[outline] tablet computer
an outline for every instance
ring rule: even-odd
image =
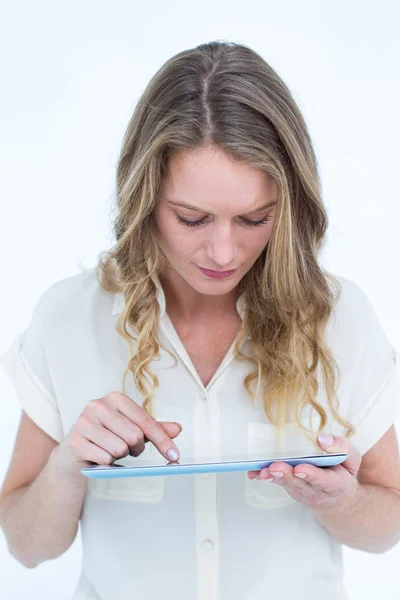
[[[346,460],[348,456],[346,453],[318,454],[319,453],[305,455],[296,452],[289,455],[284,453],[277,453],[273,456],[228,455],[202,458],[181,456],[179,460],[174,462],[169,461],[160,454],[153,457],[129,457],[131,464],[127,465],[116,464],[108,465],[93,465],[80,469],[85,476],[94,479],[152,476],[163,476],[189,474],[243,471],[260,470],[269,466],[275,462],[285,462],[294,467],[299,464],[311,464],[315,466],[324,468],[340,464]]]

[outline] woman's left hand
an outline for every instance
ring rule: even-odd
[[[296,500],[313,509],[325,509],[330,508],[349,494],[355,492],[358,482],[357,476],[361,462],[361,455],[351,444],[348,438],[323,434],[321,439],[318,435],[318,443],[323,450],[328,453],[346,453],[349,457],[342,463],[332,467],[322,468],[309,464],[302,463],[293,467],[283,462],[275,462],[260,471],[248,471],[249,479],[259,478],[284,487],[287,492]],[[283,473],[279,478],[278,473]],[[328,444],[331,438],[332,444]],[[304,478],[298,477],[303,474]],[[275,476],[271,477],[274,472]]]

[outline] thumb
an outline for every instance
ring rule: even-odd
[[[317,438],[320,446],[328,453],[344,453],[348,455],[347,459],[341,463],[341,466],[347,469],[352,475],[356,475],[360,467],[362,457],[359,451],[350,443],[349,439],[342,436],[335,436],[323,433],[320,433]]]

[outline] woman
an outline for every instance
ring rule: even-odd
[[[28,568],[60,555],[72,544],[81,521],[83,550],[82,574],[72,600],[125,600],[138,597],[209,600],[257,600],[263,598],[344,599],[341,556],[342,544],[372,552],[383,552],[397,543],[400,533],[400,470],[394,423],[398,416],[399,384],[398,352],[389,343],[366,295],[353,281],[324,272],[317,259],[329,223],[322,201],[315,155],[303,117],[281,78],[260,56],[244,45],[213,41],[173,56],[150,81],[127,127],[117,171],[118,212],[114,226],[116,244],[94,268],[55,283],[40,297],[27,330],[16,339],[1,360],[16,387],[23,411],[11,463],[2,491],[1,522],[11,552]],[[139,454],[169,457],[251,453],[266,455],[279,451],[348,452],[346,463],[328,469],[277,462],[259,472],[99,480],[86,480],[80,469],[91,464],[131,464]]]

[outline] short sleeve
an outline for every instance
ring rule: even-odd
[[[17,335],[6,351],[0,358],[0,363],[13,385],[20,403],[23,410],[35,423],[39,427],[52,438],[59,443],[64,439],[59,409],[56,400],[50,372],[45,340],[47,295],[45,291],[39,299],[34,309],[29,325],[25,331]]]
[[[351,443],[363,455],[371,449],[396,421],[400,415],[400,354],[397,349],[393,347],[386,335],[371,303],[367,296],[354,282],[351,296],[354,334],[357,339],[350,342],[354,356],[354,361],[350,383],[351,394],[347,418],[355,428],[355,433],[351,439]]]

